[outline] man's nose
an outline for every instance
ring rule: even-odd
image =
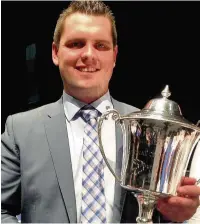
[[[97,57],[95,47],[90,44],[86,45],[83,49],[83,51],[81,55],[82,61],[85,63],[94,63],[96,61]]]

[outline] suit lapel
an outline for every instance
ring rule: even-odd
[[[48,139],[49,147],[53,162],[59,185],[64,201],[70,222],[74,223],[77,222],[76,213],[76,204],[75,199],[74,184],[72,170],[71,158],[69,146],[67,129],[66,125],[63,105],[61,100],[60,100],[54,104],[51,104],[52,108],[48,108],[48,112],[46,116],[45,123],[46,134]]]

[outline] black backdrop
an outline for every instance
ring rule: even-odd
[[[169,84],[172,94],[171,98],[179,104],[182,110],[184,117],[195,123],[200,119],[199,92],[200,87],[198,79],[200,74],[200,2],[173,2],[169,1],[163,2],[143,2],[121,2],[118,1],[114,2],[106,2],[110,6],[116,18],[116,22],[118,33],[118,39],[119,51],[117,63],[110,85],[110,91],[112,96],[117,99],[140,108],[144,106],[148,100],[159,94],[165,84]],[[56,100],[62,95],[62,84],[58,70],[53,64],[51,58],[51,48],[52,38],[57,18],[62,9],[70,3],[62,1],[52,2],[21,2],[2,2],[2,33],[2,40],[1,44],[2,50],[2,58],[1,62],[2,70],[2,114],[1,127],[3,132],[6,119],[8,115],[33,108]],[[26,46],[36,42],[36,58],[35,71],[32,75],[33,80],[27,75],[26,58]],[[27,104],[30,93],[30,88],[33,83],[38,88],[40,99],[36,104],[31,107]]]

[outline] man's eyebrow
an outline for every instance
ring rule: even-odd
[[[66,39],[65,43],[68,43],[76,41],[87,41],[83,38],[71,38],[67,40]]]
[[[106,40],[103,40],[99,39],[94,42],[99,42],[108,44],[112,44],[112,43]]]

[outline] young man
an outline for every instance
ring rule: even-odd
[[[110,108],[114,108],[122,114],[127,114],[136,110],[137,108],[118,102],[111,97],[108,90],[109,82],[115,66],[118,49],[115,22],[111,12],[104,3],[96,1],[74,1],[60,16],[56,25],[52,47],[52,58],[55,65],[59,67],[64,88],[63,95],[59,101],[33,110],[8,117],[5,131],[2,137],[2,222],[17,222],[16,215],[21,213],[22,222],[89,222],[96,222],[100,223],[111,222],[134,222],[138,211],[137,204],[133,196],[122,189],[104,165],[102,158],[99,152],[97,136],[95,130],[97,125],[96,118]],[[199,202],[198,197],[200,191],[198,187],[194,185],[195,179],[186,179],[183,187],[179,187],[179,192],[188,197],[173,197],[166,201],[159,201],[158,210],[163,214],[165,218],[174,221],[183,221],[191,217],[195,212]],[[109,146],[110,159],[117,171],[121,169],[121,142],[118,133],[114,137],[111,133],[115,133],[115,127],[110,127],[104,143]],[[96,117],[92,117],[95,112]],[[90,120],[85,119],[90,117]]]

